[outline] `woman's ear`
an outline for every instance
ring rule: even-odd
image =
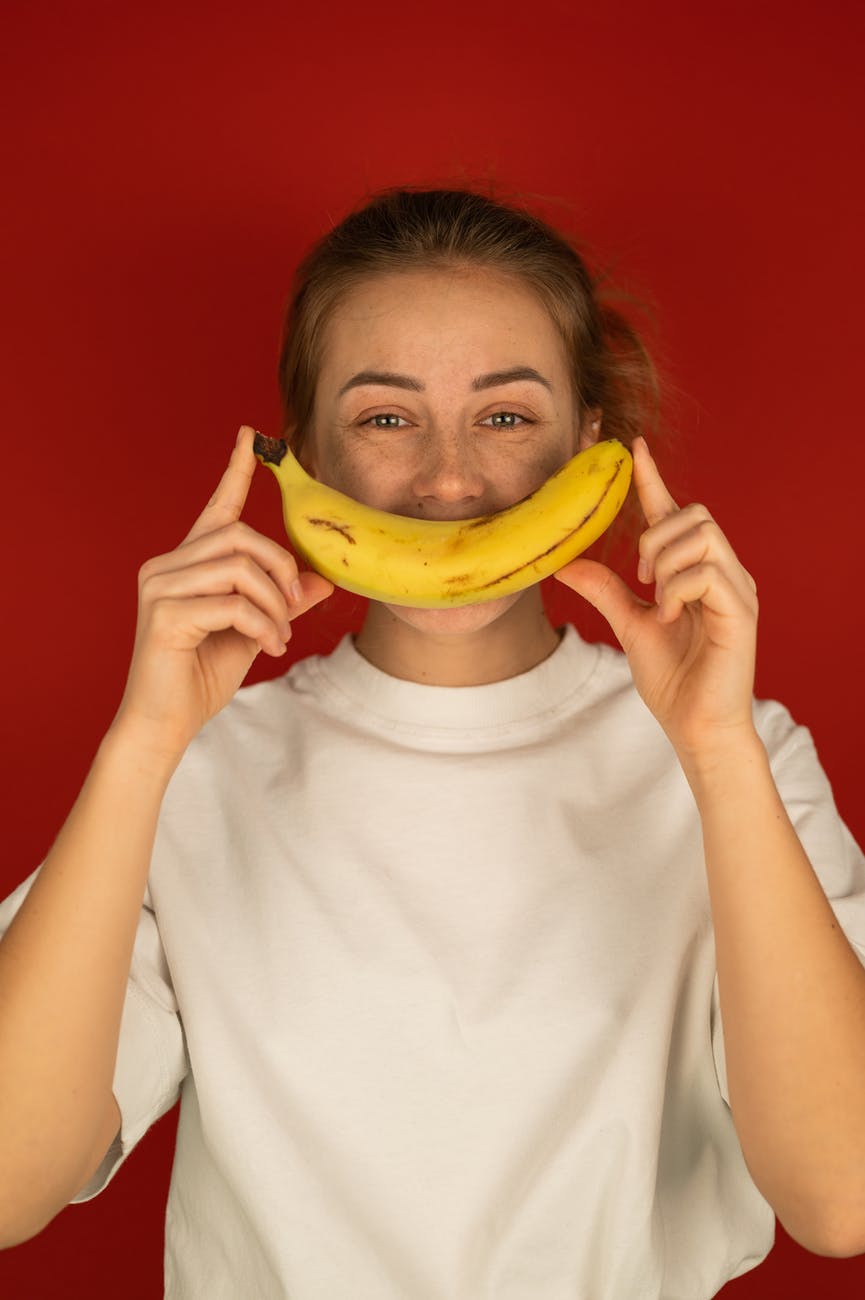
[[[579,450],[584,451],[599,441],[602,416],[601,408],[593,408],[585,412],[579,438]]]

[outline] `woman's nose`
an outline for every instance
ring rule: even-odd
[[[478,499],[484,493],[484,482],[475,455],[471,448],[466,434],[458,431],[445,436],[431,437],[424,448],[412,482],[412,491],[420,498],[426,497],[442,501],[455,502]]]

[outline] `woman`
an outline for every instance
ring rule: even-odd
[[[79,798],[46,862],[3,904],[0,955],[2,1239],[11,1244],[34,1234],[67,1203],[98,1194],[151,1123],[183,1096],[166,1226],[166,1294],[395,1300],[706,1298],[767,1255],[777,1217],[808,1250],[841,1255],[865,1251],[865,861],[840,820],[809,736],[778,703],[752,700],[757,607],[754,584],[705,506],[675,504],[643,439],[652,363],[621,317],[602,307],[580,256],[537,218],[467,191],[396,191],[379,196],[328,234],[299,267],[280,364],[288,437],[311,473],[362,501],[397,513],[447,519],[487,514],[525,497],[580,448],[606,434],[633,446],[635,495],[643,517],[637,578],[645,599],[602,563],[579,558],[555,575],[609,619],[622,653],[550,624],[538,588],[470,607],[426,611],[371,602],[360,633],[272,681],[238,690],[257,653],[283,655],[293,625],[333,588],[240,520],[255,464],[252,428],[242,427],[222,482],[181,546],[142,567],[138,631],[126,691]]]

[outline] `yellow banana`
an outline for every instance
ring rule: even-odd
[[[443,608],[479,603],[521,590],[552,574],[582,552],[608,528],[624,502],[631,479],[632,459],[629,450],[616,439],[602,440],[571,458],[531,495],[496,513],[475,518],[443,521],[416,519],[367,506],[309,476],[283,440],[256,435],[254,449],[258,459],[275,473],[281,492],[286,532],[296,551],[313,569],[343,589],[387,603],[420,608]]]

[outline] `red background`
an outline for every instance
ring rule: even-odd
[[[136,567],[179,541],[216,483],[241,422],[277,432],[276,342],[292,269],[306,247],[367,192],[391,184],[495,183],[530,196],[539,212],[575,231],[630,291],[655,299],[659,345],[672,367],[678,442],[654,450],[679,496],[706,501],[760,584],[762,622],[757,693],[780,698],[813,732],[843,815],[865,844],[858,752],[862,727],[860,554],[862,441],[863,145],[861,5],[732,2],[704,9],[678,0],[601,4],[579,0],[411,5],[172,4],[151,0],[146,5],[6,3],[0,83],[5,211],[0,252],[5,305],[3,347],[4,762],[2,896],[41,860],[67,811],[122,689],[134,625]],[[86,1207],[69,1207],[36,1239],[0,1256],[0,1290],[5,1298],[161,1296],[162,1236],[175,1115],[154,1128],[107,1193]],[[767,1263],[723,1290],[725,1298],[862,1296],[865,1256],[840,1262],[807,1254],[781,1231]],[[290,657],[329,649],[361,617],[363,601],[338,596],[297,627]],[[247,519],[281,537],[275,483],[265,474],[254,482]],[[552,583],[552,611],[592,635],[612,638],[573,594]],[[251,680],[285,669],[270,658],[254,666]]]

